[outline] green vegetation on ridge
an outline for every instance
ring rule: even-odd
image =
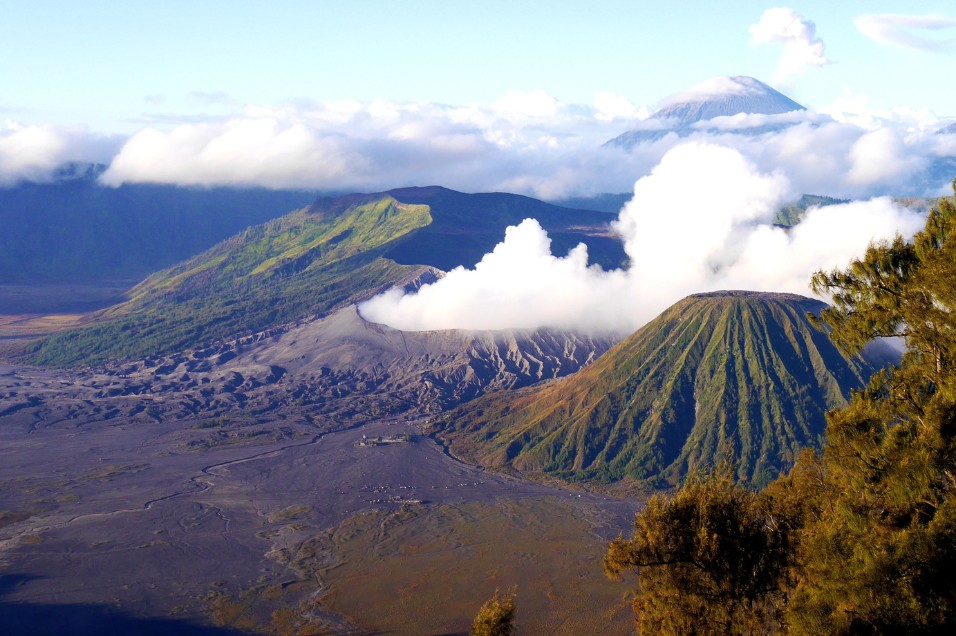
[[[551,233],[554,252],[563,253],[582,241],[589,245],[592,260],[611,268],[621,265],[625,258],[621,243],[608,234],[607,225],[612,217],[604,213],[561,208],[526,197],[504,193],[466,194],[434,186],[319,199],[309,208],[246,230],[186,261],[155,274],[129,292],[129,301],[97,313],[92,326],[55,335],[33,345],[31,362],[58,366],[99,363],[111,359],[128,359],[172,352],[243,334],[268,329],[295,320],[325,313],[378,292],[428,265],[446,270],[461,265],[472,266],[502,239],[506,227],[533,216]]]
[[[356,200],[351,206],[334,214],[305,209],[248,230],[189,260],[155,274],[130,291],[130,301],[101,311],[99,324],[50,336],[33,346],[33,362],[39,364],[66,365],[163,354],[245,332],[251,332],[331,310],[382,289],[416,270],[381,257],[386,245],[429,223],[431,219],[427,206],[402,204],[389,197]]]
[[[798,224],[806,215],[808,209],[812,207],[824,207],[839,204],[848,203],[848,200],[838,199],[830,197],[814,195],[804,195],[796,202],[785,206],[778,211],[773,219],[773,223],[780,226],[791,227]]]

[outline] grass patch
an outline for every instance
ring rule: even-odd
[[[134,465],[110,465],[101,467],[87,472],[79,478],[80,480],[105,482],[112,481],[113,478],[129,473],[137,473],[147,469],[148,464],[136,464]]]
[[[26,545],[37,545],[43,543],[45,540],[45,536],[41,533],[34,533],[21,536],[20,539],[21,544]]]

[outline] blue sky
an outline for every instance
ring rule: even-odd
[[[37,177],[69,160],[121,161],[112,178],[198,184],[251,183],[275,187],[364,188],[438,181],[466,189],[509,189],[552,197],[591,189],[623,189],[648,170],[663,152],[635,158],[602,183],[592,175],[606,175],[607,155],[590,161],[580,153],[626,130],[651,112],[660,100],[716,75],[748,75],[770,83],[809,108],[873,129],[889,120],[899,131],[899,142],[916,152],[909,133],[956,119],[956,106],[947,87],[956,58],[956,9],[948,2],[791,2],[779,5],[750,2],[498,2],[400,1],[272,2],[54,2],[0,2],[0,182]],[[753,32],[767,9],[785,7],[802,33],[790,39],[798,64],[780,72],[787,47],[779,32]],[[513,178],[471,168],[483,160],[516,174]],[[855,195],[867,189],[849,183],[819,186]],[[533,164],[551,172],[547,184],[526,167]],[[169,172],[169,164],[190,165],[186,174]],[[846,157],[858,140],[844,133]],[[800,63],[800,55],[816,55],[816,62]],[[235,166],[215,161],[236,156]],[[328,167],[303,170],[303,163]]]
[[[747,30],[770,5],[748,2],[477,2],[394,1],[336,2],[54,2],[1,2],[0,51],[2,58],[0,105],[6,117],[33,124],[86,124],[104,132],[132,132],[156,116],[222,114],[241,104],[273,104],[289,100],[375,99],[453,103],[489,103],[510,91],[542,90],[564,102],[591,103],[599,90],[627,96],[634,104],[653,106],[662,98],[715,75],[750,75],[770,83],[780,54],[780,44],[753,45]],[[956,61],[953,48],[932,52],[878,43],[860,33],[852,21],[861,14],[934,14],[956,18],[951,2],[791,2],[786,5],[813,22],[833,64],[808,70],[787,87],[792,98],[818,109],[849,93],[868,96],[872,108],[925,107],[942,116],[956,115],[956,106],[944,88]],[[926,33],[935,40],[956,39],[956,29]]]

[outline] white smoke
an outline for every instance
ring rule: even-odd
[[[783,49],[775,77],[776,82],[785,84],[794,77],[810,67],[827,65],[831,62],[826,56],[824,42],[815,36],[815,24],[789,8],[772,8],[764,11],[759,22],[750,27],[752,42],[756,44],[783,43]]]
[[[583,313],[582,298],[588,307],[593,307],[593,298],[609,298],[626,293],[629,284],[624,271],[606,272],[595,266],[588,266],[587,246],[579,245],[564,257],[555,257],[550,250],[551,241],[536,220],[527,219],[520,224],[507,228],[503,242],[471,269],[456,268],[436,283],[422,287],[416,294],[404,295],[400,290],[394,289],[361,305],[360,311],[366,319],[410,331],[454,328],[481,329],[534,328],[545,324],[564,328],[618,330],[623,317],[617,311],[593,314]]]
[[[862,254],[870,242],[890,238],[898,232],[910,237],[922,226],[923,218],[886,198],[810,209],[803,221],[789,232],[771,224],[776,211],[794,195],[788,179],[780,173],[763,174],[742,154],[730,148],[691,141],[671,149],[652,173],[636,182],[633,199],[622,209],[613,227],[622,240],[630,262],[626,270],[605,271],[587,264],[587,250],[582,244],[563,257],[551,254],[549,237],[536,221],[528,220],[507,230],[505,240],[472,269],[456,268],[444,278],[412,295],[393,290],[359,306],[364,318],[403,330],[528,328],[549,327],[631,333],[674,302],[691,293],[729,289],[809,293],[808,282],[814,270],[845,266],[854,257]]]

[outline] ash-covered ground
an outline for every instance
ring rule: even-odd
[[[603,580],[600,560],[608,540],[628,529],[639,502],[530,482],[463,464],[421,433],[432,414],[489,389],[521,385],[570,372],[598,356],[611,342],[550,334],[405,334],[367,323],[352,311],[325,320],[196,351],[99,369],[65,371],[10,365],[0,367],[0,620],[5,633],[99,633],[120,630],[157,633],[227,633],[233,629],[286,634],[307,628],[339,633],[466,633],[471,617],[495,589],[518,585],[521,625],[535,633],[572,633],[597,626],[604,634],[631,631],[626,586]]]

